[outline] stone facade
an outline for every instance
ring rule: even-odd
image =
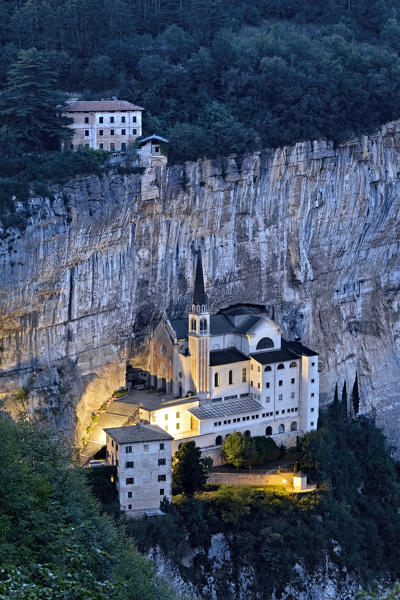
[[[117,466],[118,477],[116,484],[121,509],[129,516],[140,516],[144,514],[157,514],[160,508],[160,502],[165,498],[171,501],[172,495],[171,462],[172,437],[156,426],[138,424],[133,426],[106,429],[106,454],[108,463]]]

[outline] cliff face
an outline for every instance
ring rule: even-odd
[[[54,199],[31,198],[31,219],[22,236],[12,232],[2,238],[0,262],[0,339],[3,347],[1,389],[7,395],[9,411],[24,404],[72,433],[78,417],[78,439],[90,416],[112,391],[124,383],[125,362],[142,348],[147,328],[165,310],[182,315],[189,304],[193,281],[193,251],[201,247],[210,303],[213,310],[237,302],[264,304],[289,337],[299,336],[320,353],[322,400],[331,399],[336,380],[341,388],[345,377],[350,390],[358,369],[363,409],[374,407],[393,441],[399,434],[400,411],[399,344],[400,268],[399,259],[400,225],[400,121],[383,127],[376,136],[353,140],[337,148],[326,142],[300,143],[295,146],[242,157],[190,163],[181,166],[148,168],[143,175],[110,175],[76,180],[54,192]],[[29,395],[9,393],[25,385]]]

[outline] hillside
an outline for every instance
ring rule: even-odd
[[[171,139],[171,161],[181,161],[284,145],[307,139],[327,139],[342,141],[356,134],[373,132],[379,125],[400,117],[400,34],[400,11],[396,0],[312,0],[306,4],[286,0],[117,0],[92,1],[0,0],[0,89],[5,85],[7,69],[16,60],[19,50],[34,47],[43,52],[57,76],[56,88],[87,99],[117,97],[135,101],[146,108],[145,133],[157,132]]]

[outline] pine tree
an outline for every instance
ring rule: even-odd
[[[338,391],[338,385],[336,381],[334,396],[332,408],[332,412],[334,417],[336,418],[339,416],[340,410],[339,400]]]
[[[357,415],[359,411],[360,400],[358,384],[358,374],[356,370],[356,374],[354,383],[351,396],[352,404],[354,412],[354,416],[358,416]]]
[[[10,68],[6,87],[0,97],[0,119],[3,125],[13,132],[16,143],[21,143],[25,151],[35,151],[59,149],[61,140],[70,138],[71,132],[67,127],[69,120],[61,115],[65,102],[65,96],[61,92],[54,90],[56,75],[49,67],[44,53],[32,48],[20,52],[16,63]]]
[[[342,392],[342,397],[340,407],[340,413],[343,420],[346,420],[348,415],[348,403],[347,394],[346,381],[344,381]]]

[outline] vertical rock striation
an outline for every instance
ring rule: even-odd
[[[202,248],[207,291],[212,309],[238,302],[264,304],[290,337],[299,336],[320,352],[322,400],[330,400],[336,380],[351,387],[358,369],[363,409],[375,408],[392,441],[398,436],[400,409],[399,346],[400,260],[400,121],[386,125],[374,136],[355,139],[337,148],[324,141],[299,143],[294,146],[238,157],[199,161],[181,166],[148,168],[143,175],[109,175],[77,179],[54,191],[54,199],[32,198],[29,223],[23,234],[3,234],[0,251],[0,335],[3,352],[0,385],[11,411],[20,406],[12,392],[24,384],[28,389],[27,407],[78,436],[108,394],[124,383],[125,361],[136,353],[149,328],[164,309],[182,315],[189,304],[193,281],[194,249]]]

